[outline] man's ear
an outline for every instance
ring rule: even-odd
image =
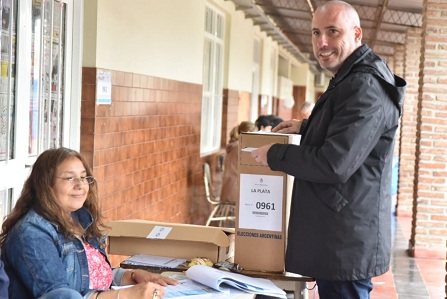
[[[361,27],[355,26],[354,28],[355,40],[357,43],[361,43],[362,37],[362,31]]]

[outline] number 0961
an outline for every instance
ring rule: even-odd
[[[275,204],[273,203],[260,202],[256,202],[256,209],[263,210],[275,210]]]

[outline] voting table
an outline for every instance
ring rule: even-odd
[[[237,273],[249,276],[250,277],[267,279],[271,281],[276,285],[281,288],[285,290],[294,292],[294,299],[308,299],[308,294],[306,286],[306,282],[311,282],[315,280],[310,277],[302,276],[297,274],[285,272],[286,273],[273,273],[267,272],[249,271],[243,270]],[[187,270],[187,267],[181,266],[174,268],[164,268],[151,266],[140,264],[130,263],[125,260],[119,265],[123,268],[128,269],[143,269],[152,272],[156,273],[173,272],[183,272]],[[236,298],[241,299],[246,299],[255,298],[255,296],[251,294],[244,294]]]

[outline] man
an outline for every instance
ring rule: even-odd
[[[309,118],[311,113],[314,106],[314,103],[313,103],[306,101],[300,106],[300,107],[298,112],[300,121],[301,120],[307,119]]]
[[[300,121],[301,127],[303,129],[306,127],[308,120],[311,114],[313,108],[315,104],[307,101],[305,101],[300,107],[299,111],[298,112],[299,116],[298,120]],[[303,132],[299,131],[297,133],[301,134]]]
[[[295,133],[302,129],[301,145],[277,144],[263,146],[251,153],[254,158],[274,170],[285,172],[295,177],[289,224],[286,257],[286,270],[316,278],[320,299],[353,299],[368,298],[373,286],[370,278],[383,274],[389,270],[391,246],[391,172],[394,138],[401,112],[406,82],[402,78],[393,75],[383,60],[371,51],[367,45],[362,45],[362,31],[358,14],[349,4],[341,1],[329,1],[316,10],[312,22],[312,40],[314,54],[322,67],[333,74],[327,90],[317,101],[306,126],[301,128],[301,121],[285,121],[272,131],[284,133]]]

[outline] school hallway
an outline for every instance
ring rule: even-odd
[[[445,298],[445,278],[446,272],[445,268],[446,264],[446,260],[432,259],[412,258],[406,253],[411,230],[411,217],[395,217],[393,225],[394,230],[393,249],[390,271],[383,275],[373,279],[374,288],[371,294],[371,299],[440,299]],[[318,293],[314,290],[308,291],[308,299],[319,299]],[[309,288],[313,287],[315,283],[308,283]]]

